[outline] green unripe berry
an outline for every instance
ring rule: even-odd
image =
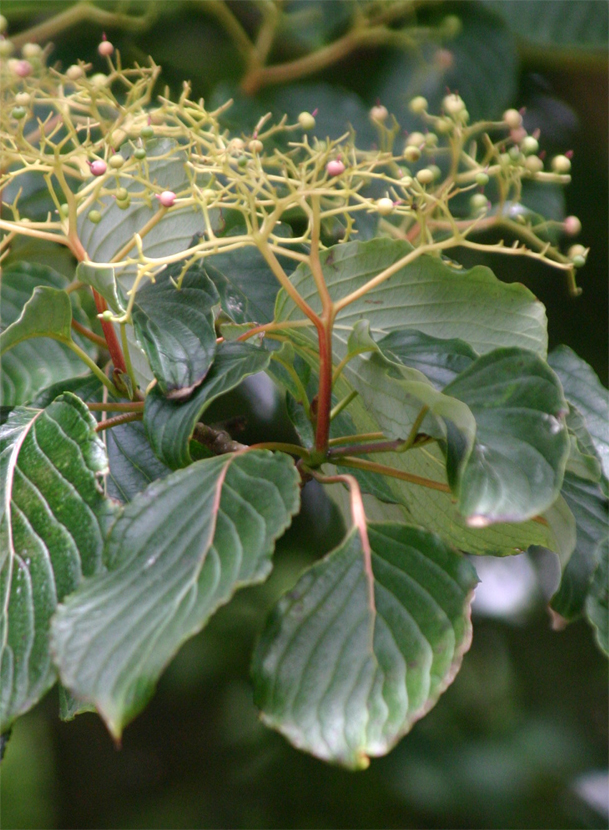
[[[0,58],[8,58],[13,53],[14,49],[13,43],[9,40],[4,38],[0,38]]]
[[[154,135],[154,130],[152,126],[148,125],[141,128],[140,134],[141,138],[146,139],[152,138]]]
[[[146,150],[143,148],[138,147],[134,151],[133,156],[138,160],[142,160],[146,158]]]
[[[124,210],[130,207],[131,201],[129,197],[129,195],[126,199],[122,200],[116,199],[116,203],[119,209]]]
[[[19,106],[28,107],[31,103],[31,95],[25,92],[19,92],[15,97],[15,103]]]
[[[427,111],[428,107],[428,103],[426,99],[422,96],[417,96],[410,101],[409,106],[410,111],[416,114],[421,114]]]
[[[298,118],[298,122],[300,126],[303,130],[310,130],[314,128],[316,124],[315,118],[308,112],[304,111],[299,114]]]
[[[207,203],[208,202],[212,200],[216,197],[216,192],[213,190],[208,188],[203,190],[202,194],[201,194]]]
[[[485,172],[480,172],[476,174],[475,179],[476,184],[480,186],[485,186],[489,181],[489,177]]]
[[[552,168],[556,173],[563,174],[569,173],[571,166],[571,161],[567,156],[563,155],[558,155],[553,158],[551,164]]]
[[[108,309],[107,309],[100,315],[101,319],[107,322],[108,322],[112,321],[113,317],[113,312]]]
[[[437,147],[438,141],[438,137],[435,133],[431,132],[425,135],[425,147],[434,149],[433,148]]]
[[[23,119],[26,115],[26,108],[19,106],[13,108],[11,114],[14,119],[19,120]]]
[[[515,146],[510,148],[508,152],[509,156],[513,161],[517,161],[521,159],[521,153],[519,148]]]
[[[108,164],[111,168],[115,169],[119,169],[124,165],[125,161],[122,155],[117,153],[110,157]]]
[[[242,155],[238,157],[237,162],[238,166],[241,167],[245,167],[248,161],[247,156],[243,155]]]
[[[525,160],[524,165],[526,169],[531,173],[535,174],[541,172],[544,166],[543,162],[538,156],[534,155],[529,155]]]
[[[453,38],[460,34],[462,30],[462,21],[457,15],[449,15],[442,21],[441,28],[442,34],[449,38]]]
[[[442,134],[446,134],[450,132],[453,128],[453,123],[450,119],[446,118],[440,118],[436,123],[435,128],[438,133]]]
[[[434,177],[434,180],[438,180],[441,176],[442,173],[441,168],[434,164],[430,164],[432,165],[428,165],[428,168],[432,173]]]
[[[115,195],[117,201],[124,201],[129,198],[129,193],[127,189],[123,187],[119,187],[121,188],[118,188]]]
[[[415,162],[419,160],[421,156],[421,152],[417,147],[411,146],[407,146],[404,151],[404,156],[405,160],[411,163]]]
[[[88,218],[93,224],[97,224],[101,221],[102,217],[101,213],[97,210],[91,210],[88,214]]]
[[[59,212],[61,217],[65,218],[69,218],[69,207],[67,203],[62,203],[59,208]]]
[[[539,144],[537,140],[532,136],[526,136],[522,141],[520,146],[523,153],[526,155],[534,154],[538,152],[539,148]]]
[[[503,114],[502,119],[510,129],[516,129],[522,126],[522,115],[515,109],[507,109]]]
[[[425,185],[431,184],[434,180],[434,174],[432,170],[427,168],[423,168],[417,172],[416,177],[420,184]]]
[[[501,153],[499,156],[499,160],[502,164],[506,165],[511,163],[512,159],[508,153]]]
[[[584,266],[586,262],[585,258],[582,256],[576,256],[573,260],[573,266],[576,268],[580,268]]]
[[[392,200],[387,197],[377,199],[376,204],[377,210],[380,215],[384,216],[388,215],[392,213],[394,209],[394,205]]]
[[[478,214],[482,212],[487,209],[488,205],[488,201],[486,196],[482,194],[478,193],[471,196],[469,204],[470,204],[470,208],[473,214]]]

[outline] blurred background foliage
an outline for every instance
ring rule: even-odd
[[[552,631],[546,605],[559,577],[554,557],[542,554],[476,562],[482,581],[474,608],[474,643],[456,680],[439,704],[387,758],[373,762],[367,772],[352,774],[303,756],[257,722],[247,673],[253,644],[271,605],[294,582],[300,569],[332,547],[341,536],[340,520],[312,483],[304,491],[305,508],[279,547],[274,574],[265,585],[244,591],[214,617],[204,632],[186,645],[164,676],[149,707],[128,730],[118,752],[97,717],[88,713],[67,724],[58,721],[56,692],[16,724],[0,777],[2,828],[157,828],[266,827],[339,828],[603,828],[608,822],[607,735],[607,665],[595,647],[589,626],[577,622],[561,632]],[[67,29],[49,31],[49,19],[74,13],[75,3],[30,0],[3,0],[2,11],[9,21],[9,36],[20,44],[30,39],[29,31],[54,43],[51,60],[66,66],[80,58],[92,61],[97,72],[105,67],[95,51],[103,29],[128,64],[152,56],[163,68],[162,80],[176,94],[184,79],[192,79],[194,97],[204,96],[210,107],[235,97],[225,122],[236,130],[246,129],[262,111],[295,114],[318,107],[317,135],[337,137],[351,124],[364,145],[376,139],[367,111],[378,100],[394,113],[404,131],[421,128],[406,106],[412,95],[425,94],[433,112],[447,88],[463,95],[473,119],[498,116],[508,106],[524,107],[527,130],[541,129],[540,145],[549,155],[573,148],[573,182],[563,194],[547,191],[538,209],[550,216],[578,215],[584,227],[580,241],[592,247],[586,267],[578,274],[583,296],[572,299],[561,277],[528,261],[487,260],[501,279],[526,283],[548,307],[550,344],[568,343],[607,381],[607,29],[608,7],[604,0],[494,0],[409,2],[391,27],[409,36],[398,44],[356,49],[323,70],[286,85],[265,86],[249,97],[239,89],[246,69],[243,56],[223,26],[219,0],[99,2],[94,7],[109,15],[102,22],[88,9]],[[372,7],[356,0],[285,0],[280,5],[244,0],[227,4],[246,32],[254,35],[271,8],[281,10],[270,63],[290,61],[333,43],[349,32],[355,15]],[[252,378],[214,413],[218,419],[237,408],[247,416],[246,442],[270,431],[281,441],[290,434],[282,403],[270,382]],[[64,252],[28,241],[20,252],[67,272],[72,266]],[[541,195],[530,193],[530,208]]]

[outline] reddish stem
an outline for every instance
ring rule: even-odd
[[[112,323],[101,319],[101,325],[103,330],[109,353],[115,369],[127,374],[127,370],[122,351],[115,331]],[[108,309],[105,299],[94,289],[92,289],[95,302],[98,313],[101,314]]]
[[[332,388],[332,319],[323,319],[318,327],[320,366],[319,388],[317,398],[316,448],[319,451],[325,453],[328,447]]]

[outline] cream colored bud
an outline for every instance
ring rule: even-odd
[[[519,129],[522,125],[522,116],[518,110],[514,109],[507,109],[503,114],[502,119],[507,125],[511,129]]]
[[[420,184],[425,185],[431,184],[434,180],[434,172],[427,168],[423,168],[417,172],[416,177]]]
[[[382,105],[375,105],[370,110],[370,117],[373,122],[377,122],[382,123],[386,120],[389,114],[387,108]]]
[[[394,209],[394,204],[392,200],[388,197],[384,197],[377,200],[376,205],[378,211],[380,215],[384,216],[388,215],[392,213]]]

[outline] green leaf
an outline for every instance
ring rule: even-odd
[[[464,450],[459,447],[451,454],[451,444],[455,436],[448,435],[448,472],[451,483],[458,495],[458,509],[474,527],[498,521],[517,522],[532,518],[549,507],[559,495],[569,450],[569,440],[565,422],[567,407],[559,381],[547,364],[534,354],[524,349],[511,348],[497,350],[481,357],[444,389],[445,393],[455,397],[468,405],[476,420],[476,442],[461,471],[454,467],[463,463]]]
[[[37,286],[32,295],[25,305],[19,318],[0,334],[0,356],[25,340],[38,337],[50,337],[65,343],[71,341],[71,332],[72,310],[69,296],[65,291],[43,286]]]
[[[371,335],[377,341],[395,330],[420,332],[435,338],[462,340],[479,354],[501,347],[515,346],[528,349],[545,358],[547,346],[546,318],[544,307],[524,285],[500,282],[487,267],[478,266],[468,271],[455,268],[440,258],[423,255],[402,268],[380,285],[338,312],[334,332],[334,345],[338,357],[345,355],[348,335],[361,318],[369,319]],[[332,247],[322,253],[321,262],[331,298],[336,301],[361,288],[370,280],[411,253],[412,247],[403,240],[376,239],[368,242],[351,242]],[[308,267],[301,263],[292,276],[292,282],[299,292],[316,311],[321,311],[315,283]],[[280,290],[277,300],[276,317],[278,321],[303,319],[303,314],[284,291]]]
[[[94,432],[95,422],[79,399],[69,393],[60,397],[45,410],[18,407],[0,430],[0,592],[2,599],[0,666],[0,721],[4,732],[17,716],[29,710],[54,683],[56,676],[49,649],[50,619],[59,601],[76,588],[83,576],[91,576],[101,568],[103,541],[115,508],[103,495],[100,478],[107,469],[103,445]]]
[[[349,363],[345,372],[354,388],[361,396],[366,407],[388,438],[399,439],[407,438],[419,413],[426,407],[429,413],[421,425],[421,432],[436,437],[446,438],[447,422],[451,424],[461,437],[464,446],[469,453],[473,444],[476,428],[474,419],[468,407],[460,401],[438,392],[427,378],[418,370],[403,366],[400,361],[388,359],[371,337],[368,320],[359,320],[348,339],[349,354],[356,355],[360,352],[372,352],[372,356],[357,357]]]
[[[449,544],[473,554],[509,555],[522,552],[532,544],[556,550],[559,546],[551,527],[532,520],[516,524],[498,523],[482,528],[469,527],[460,512],[451,493],[428,488],[415,483],[373,473],[368,473],[393,494],[393,498],[384,497],[383,502],[393,501],[395,505],[382,503],[371,497],[366,504],[367,511],[372,506],[375,520],[396,520],[396,504],[401,506],[402,514],[401,520],[420,525],[441,535]],[[437,443],[432,443],[401,453],[384,453],[378,460],[399,473],[417,476],[437,482],[448,490],[445,455]],[[348,411],[356,433],[378,432],[378,425],[360,399],[356,398],[349,406]],[[342,395],[350,388],[348,384],[339,382],[338,392]],[[335,499],[334,492],[340,488],[329,488],[329,496]],[[352,469],[344,470],[351,473]]]
[[[594,574],[592,585],[586,604],[586,613],[589,620],[596,630],[597,641],[601,649],[609,656],[609,539],[605,539],[600,545],[597,557],[598,565]]]
[[[261,324],[272,321],[279,284],[262,255],[256,247],[245,247],[228,252],[216,254],[207,258],[205,262],[205,270],[218,292],[224,313],[235,323],[253,322]],[[279,255],[278,260],[288,276],[294,271],[294,261]],[[279,236],[291,234],[288,227],[281,225],[275,231]],[[235,233],[246,233],[244,226],[237,226]]]
[[[53,646],[63,683],[81,700],[94,704],[115,737],[120,737],[123,728],[146,704],[163,669],[185,640],[200,630],[218,607],[227,602],[238,587],[264,580],[272,567],[270,558],[276,538],[284,532],[299,504],[299,476],[291,459],[284,455],[255,451],[241,455],[227,455],[199,461],[159,482],[155,482],[125,507],[107,539],[104,556],[107,572],[85,582],[58,611],[53,622]]]
[[[606,55],[607,42],[609,35],[609,18],[607,5],[596,0],[529,0],[525,3],[515,3],[510,0],[485,0],[485,4],[503,17],[514,33],[528,43],[549,47],[555,50],[560,47],[575,46],[582,49],[599,49]]]
[[[548,357],[548,362],[560,379],[568,402],[574,404],[583,417],[588,431],[592,439],[602,465],[604,475],[609,478],[609,393],[602,385],[593,369],[573,351],[569,347],[562,345],[553,350]]]
[[[599,546],[603,539],[607,536],[609,524],[609,502],[602,492],[598,483],[578,477],[571,472],[566,472],[561,493],[575,520],[577,536],[575,548],[563,571],[559,588],[551,601],[551,607],[565,619],[573,620],[582,614],[591,588],[592,576],[598,564]]]
[[[374,578],[375,612],[370,606],[360,537],[353,528],[340,546],[302,575],[295,587],[281,599],[266,626],[254,656],[253,672],[256,702],[266,724],[282,732],[294,745],[319,757],[354,769],[366,767],[370,756],[384,755],[434,704],[454,678],[471,640],[469,608],[477,578],[470,564],[435,535],[422,530],[398,524],[370,524],[369,530]]]
[[[148,439],[142,422],[131,422],[106,430],[106,443],[109,467],[109,474],[106,480],[106,486],[108,495],[123,502],[128,502],[155,480],[165,477],[172,471],[156,457]]]
[[[98,378],[90,373],[81,377],[79,376],[58,382],[41,390],[33,400],[31,406],[38,408],[43,409],[50,405],[58,396],[65,392],[70,392],[83,401],[101,402],[103,387]]]
[[[377,345],[384,355],[395,362],[419,371],[427,377],[436,389],[442,389],[473,363],[477,357],[473,349],[462,340],[454,339],[444,340],[421,333],[423,332],[396,329],[379,341]]]
[[[101,268],[93,265],[87,262],[81,262],[77,264],[75,275],[77,280],[85,284],[90,286],[106,300],[112,310],[124,312],[126,303],[120,293],[116,278],[116,273],[114,267],[108,266]]]
[[[196,424],[207,408],[215,399],[234,388],[249,375],[262,371],[268,366],[270,354],[264,350],[245,343],[232,342],[220,344],[215,360],[203,384],[196,389],[190,400],[182,402],[169,400],[154,388],[146,398],[144,414],[144,423],[150,443],[159,459],[174,470],[192,463],[189,442]]]
[[[216,335],[214,325],[214,309],[219,303],[218,294],[199,261],[185,272],[179,289],[174,287],[183,267],[181,263],[167,269],[157,278],[155,283],[150,283],[138,291],[133,309],[133,324],[137,339],[148,359],[161,391],[169,397],[175,398],[188,396],[206,375],[213,361],[216,348]]]
[[[54,326],[58,326],[57,332],[70,338],[69,323],[73,315],[81,324],[87,324],[87,318],[79,307],[76,295],[64,295],[68,302],[54,297],[48,310],[39,305],[47,294],[39,295],[35,303],[35,318],[32,318],[33,307],[29,306],[27,322],[23,322],[6,337],[9,327],[16,323],[37,287],[60,292],[68,283],[67,279],[48,267],[21,262],[4,269],[0,286],[0,320],[3,333],[0,337],[2,347],[24,334],[26,327],[33,331],[50,331]],[[0,393],[2,405],[17,405],[28,402],[43,388],[86,371],[81,360],[63,343],[47,338],[43,344],[29,342],[23,339],[2,356],[2,378]],[[96,351],[92,345],[76,336],[74,340],[91,356],[95,357]]]

